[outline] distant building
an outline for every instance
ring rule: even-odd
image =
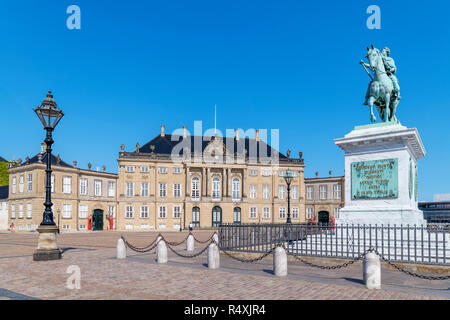
[[[450,194],[434,194],[433,197],[433,201],[436,202],[450,202]]]
[[[305,200],[306,220],[322,223],[327,223],[331,222],[333,217],[337,220],[340,208],[344,207],[345,199],[345,194],[344,190],[345,182],[345,177],[341,176],[333,177],[331,170],[329,173],[329,177],[319,177],[318,172],[316,172],[316,178],[305,178]]]
[[[450,223],[450,201],[435,201],[431,202],[419,202],[418,206],[419,210],[423,210],[424,217],[427,221],[427,223],[443,223],[447,224]]]
[[[0,231],[3,231],[8,230],[8,186],[0,186]]]

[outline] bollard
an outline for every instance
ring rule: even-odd
[[[160,240],[162,241],[159,241],[158,246],[157,244],[156,258],[158,264],[163,264],[168,262],[168,255],[167,248],[166,244],[164,240]]]
[[[214,233],[213,238],[216,243],[219,244],[219,238],[217,234],[218,233]]]
[[[119,239],[117,243],[117,259],[125,259],[126,257],[126,249],[125,244],[122,238],[119,238]]]
[[[208,248],[208,268],[211,269],[218,269],[220,266],[220,255],[218,247],[215,243],[211,243]]]
[[[368,289],[381,289],[381,268],[380,259],[378,255],[372,252],[370,252],[365,255],[363,263],[363,280],[365,284]]]
[[[275,276],[287,276],[287,255],[285,249],[281,247],[277,247],[274,251],[273,256],[273,267]]]
[[[187,239],[186,244],[186,250],[189,251],[194,251],[194,236],[191,234],[190,234]]]

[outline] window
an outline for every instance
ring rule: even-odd
[[[88,218],[88,206],[86,205],[80,205],[79,208],[79,218],[84,219]]]
[[[167,172],[167,168],[165,167],[160,167],[159,169],[159,173],[162,174],[166,174]]]
[[[268,185],[263,185],[263,199],[269,199],[270,197],[270,186]]]
[[[200,198],[200,179],[197,177],[193,177],[191,183],[191,194],[192,200],[199,200]]]
[[[235,207],[233,211],[233,223],[236,224],[240,224],[241,222],[241,208],[237,207]]]
[[[250,198],[252,199],[256,199],[257,197],[257,186],[255,185],[250,185]]]
[[[159,218],[166,218],[166,207],[164,206],[160,206],[159,209]]]
[[[87,195],[87,179],[80,179],[80,195]]]
[[[180,218],[181,216],[181,207],[179,206],[174,206],[173,209],[173,218]]]
[[[200,208],[198,207],[194,207],[192,210],[192,222],[193,226],[198,227],[200,226]]]
[[[11,218],[14,219],[15,219],[15,205],[13,204],[11,204]]]
[[[102,194],[102,189],[101,191],[102,184],[101,180],[96,180],[94,181],[94,185],[95,189],[94,187],[95,196],[101,196]]]
[[[12,193],[15,194],[16,192],[16,177],[12,177]]]
[[[149,217],[148,212],[148,206],[141,206],[141,212],[140,217],[143,218],[147,218]]]
[[[320,193],[320,199],[326,199],[327,197],[327,186],[325,185],[320,185],[319,189]]]
[[[84,224],[80,224],[79,228],[82,229],[86,229],[86,225]]]
[[[71,204],[63,204],[62,211],[62,218],[71,218]]]
[[[306,219],[311,220],[314,215],[314,211],[312,207],[308,207],[306,210]]]
[[[147,182],[143,182],[142,184],[141,182],[141,196],[144,197],[148,197],[148,184]]]
[[[270,208],[268,207],[264,207],[263,210],[263,219],[270,219]]]
[[[126,207],[126,218],[133,218],[134,215],[133,210],[133,206],[129,206],[131,205],[127,206]]]
[[[283,185],[279,185],[279,199],[284,199],[285,197],[285,186]]]
[[[177,198],[181,197],[181,184],[173,184],[173,197]]]
[[[293,186],[292,189],[292,199],[298,199],[298,194],[299,196],[298,190],[298,186]]]
[[[129,197],[133,197],[134,191],[134,183],[132,182],[127,182],[126,185],[126,196]]]
[[[167,195],[167,184],[165,183],[160,183],[159,186],[159,196],[162,197],[166,197]]]
[[[282,219],[286,219],[286,208],[282,207],[280,207],[279,210],[279,218]]]
[[[250,170],[249,173],[250,176],[257,176],[257,170]]]
[[[298,177],[299,173],[298,171],[293,171],[291,172],[293,177]]]
[[[142,166],[141,169],[141,173],[148,173],[149,171],[149,166]]]
[[[257,217],[257,208],[255,207],[250,207],[250,219],[256,219]]]
[[[24,189],[24,177],[22,174],[19,178],[19,192],[22,193],[23,193]]]
[[[33,178],[32,174],[28,174],[28,190],[29,192],[32,191],[32,186]]]
[[[307,193],[306,191],[306,196],[307,200],[313,200],[314,188],[313,186],[307,186],[306,189]]]
[[[295,219],[299,219],[299,208],[297,207],[293,207],[292,210],[292,218]]]
[[[278,174],[280,178],[281,177],[284,177],[286,173],[287,172],[283,170],[279,170]]]
[[[32,218],[32,205],[33,204],[29,203],[27,205],[27,218]]]
[[[216,177],[215,176],[212,180],[212,198],[215,200],[220,200],[220,179]]]
[[[114,197],[115,195],[115,182],[108,182],[108,196],[110,197]]]
[[[108,206],[108,214],[109,218],[111,215],[114,219],[115,217],[115,206]]]
[[[173,168],[173,173],[176,174],[180,174],[181,172],[181,168],[177,167],[175,168]]]
[[[68,194],[72,193],[71,192],[71,177],[63,177],[63,193]]]
[[[241,196],[240,189],[240,178],[233,178],[232,183],[232,199],[237,200],[239,200]]]
[[[262,176],[270,176],[270,171],[268,170],[262,170]]]
[[[51,192],[54,193],[55,191],[55,176],[53,175],[51,175]]]
[[[134,172],[134,166],[126,166],[126,172]]]
[[[333,186],[334,190],[334,199],[341,199],[341,184],[337,184]]]
[[[70,229],[70,225],[64,224],[63,223],[63,227],[62,225],[63,229],[67,229],[65,230]]]
[[[23,218],[23,204],[19,204],[19,211],[18,218]]]

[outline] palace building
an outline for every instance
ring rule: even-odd
[[[280,153],[260,139],[258,129],[255,138],[240,138],[238,129],[235,137],[203,136],[187,136],[185,127],[183,135],[176,136],[165,133],[162,125],[160,134],[140,148],[138,144],[133,152],[127,152],[123,145],[118,160],[119,169],[118,188],[118,228],[128,230],[162,229],[175,230],[187,228],[191,222],[194,227],[206,228],[215,227],[222,223],[285,223],[287,218],[287,203],[286,184],[283,176],[287,168],[295,175],[291,186],[291,217],[293,223],[305,221],[304,206],[304,164],[302,158],[294,159]]]
[[[60,231],[79,231],[88,230],[89,224],[98,229],[106,229],[109,225],[109,215],[116,217],[117,199],[116,201],[117,174],[90,170],[90,165],[88,170],[78,168],[75,160],[72,165],[62,161],[59,156],[51,155],[52,166],[51,187],[51,198],[53,205],[54,220]],[[14,224],[14,231],[28,231],[35,230],[42,221],[44,208],[45,196],[46,168],[47,154],[45,150],[45,144],[42,144],[41,152],[30,159],[27,157],[25,161],[19,165],[9,169],[9,224]]]

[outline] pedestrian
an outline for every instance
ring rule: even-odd
[[[189,227],[189,231],[192,232],[193,228],[192,222],[190,222]]]

